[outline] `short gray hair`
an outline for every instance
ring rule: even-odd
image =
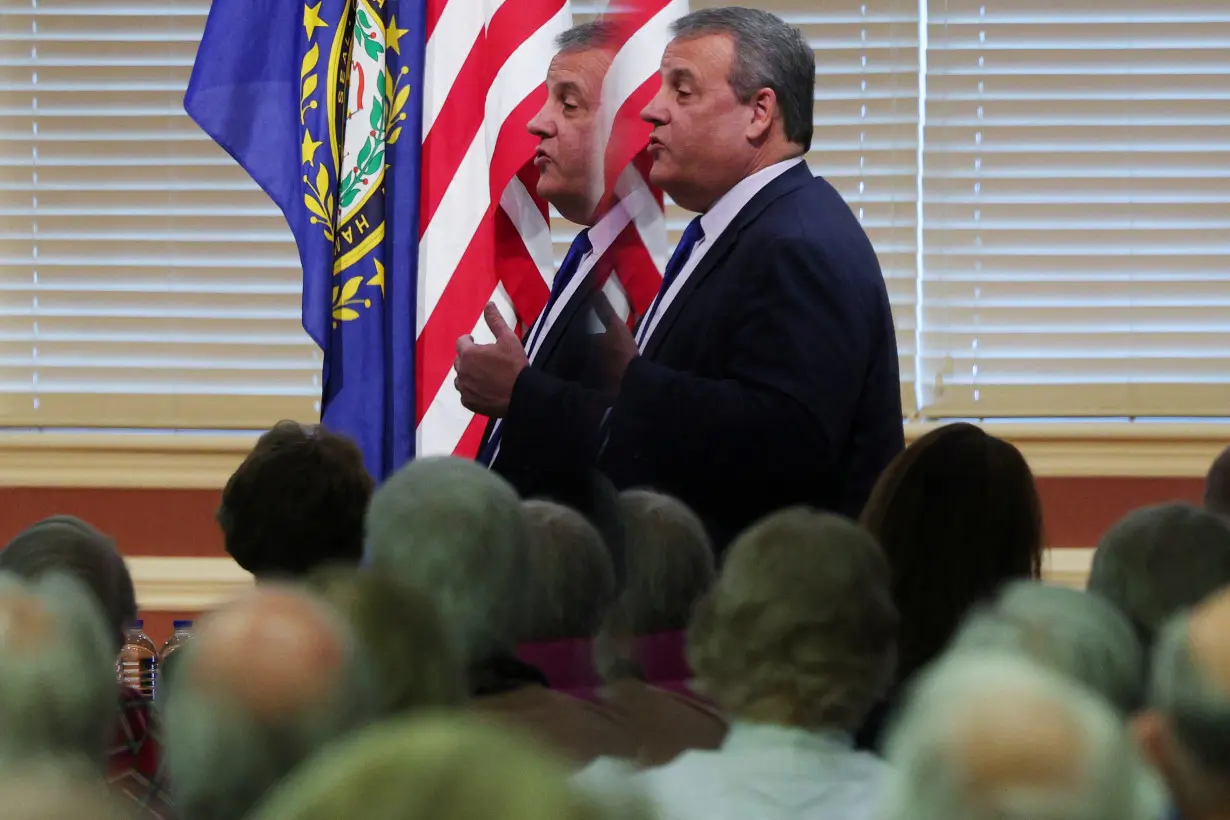
[[[814,51],[798,29],[790,26],[777,16],[763,10],[740,7],[721,7],[694,11],[671,23],[671,33],[675,38],[686,39],[711,35],[726,35],[732,38],[734,47],[733,67],[729,82],[738,99],[746,104],[759,89],[768,88],[774,92],[782,115],[785,137],[809,151],[812,142],[814,113],[815,63]]]
[[[1167,503],[1140,508],[1128,514],[1104,534],[1094,554],[1087,588],[1111,601],[1128,617],[1147,646],[1165,621],[1179,611],[1195,606],[1211,593],[1230,583],[1230,524],[1210,512],[1183,503]]]
[[[892,600],[888,564],[872,535],[843,517],[797,507],[772,514],[740,535],[731,547],[717,585],[698,608],[689,633],[688,654],[700,688],[733,718],[754,718],[756,709],[772,702],[791,709],[790,723],[809,729],[854,730],[887,688],[894,670],[897,612]]]
[[[1097,695],[1051,671],[1023,659],[999,653],[966,652],[945,657],[923,671],[912,687],[887,741],[886,758],[892,768],[880,820],[1071,820],[1150,820],[1157,816],[1159,796],[1149,789],[1154,785],[1134,750],[1124,723]],[[1016,746],[1023,697],[1069,725],[1084,740],[1079,746],[1059,745],[1056,754],[1072,757],[1058,763],[1081,778],[1074,787],[1062,782],[1051,786],[1006,774],[1006,782],[981,783],[973,768],[984,759],[977,749],[979,739]],[[1020,756],[1032,753],[1027,747],[1017,747]]]
[[[597,19],[575,25],[558,35],[555,40],[556,47],[560,53],[578,52],[593,49],[610,48],[616,45],[616,34],[614,26],[610,21],[602,19]]]
[[[636,636],[686,629],[696,603],[711,589],[715,576],[715,560],[711,541],[699,517],[678,499],[656,492],[638,489],[621,492],[620,502],[625,528],[626,586],[616,606],[618,623]]]
[[[524,581],[530,571],[528,539],[519,496],[503,478],[469,460],[450,457],[418,458],[390,478],[374,495],[367,514],[365,560],[373,571],[387,573],[400,583],[427,593],[437,604],[444,623],[452,629],[466,663],[479,662],[494,653],[512,651],[521,633],[527,594]]]
[[[1140,707],[1145,677],[1145,657],[1137,637],[1126,617],[1105,600],[1087,592],[1030,581],[1015,581],[1004,587],[993,603],[975,610],[960,627],[951,644],[953,650],[998,650],[1033,659],[1070,679],[1087,686],[1105,698],[1125,716]]]
[[[321,674],[332,675],[326,695],[290,713],[270,716],[256,714],[226,691],[200,684],[203,670],[199,659],[200,641],[190,643],[176,652],[180,665],[167,690],[162,716],[165,729],[163,750],[167,774],[172,785],[176,815],[184,820],[229,820],[246,816],[265,794],[323,746],[376,718],[378,700],[369,662],[354,635],[337,613],[314,599],[341,649],[341,659],[335,670],[323,670]],[[270,647],[253,646],[251,652],[270,651]]]
[[[543,500],[531,500],[522,503],[530,539],[530,573],[525,582],[533,590],[534,600],[530,602],[521,639],[527,642],[541,642],[594,637],[615,594],[615,579],[612,561],[600,534],[583,516],[569,507]]]
[[[131,575],[113,540],[77,517],[59,515],[42,520],[17,535],[0,553],[0,569],[25,578],[35,578],[50,572],[59,572],[74,576],[85,585],[94,596],[104,615],[116,652],[121,648],[127,624],[136,617],[137,607]]]
[[[1169,621],[1160,633],[1152,663],[1149,696],[1150,706],[1166,719],[1178,744],[1184,764],[1182,774],[1192,792],[1224,802],[1230,795],[1230,697],[1208,678],[1193,656],[1188,639],[1189,615],[1183,612]]]
[[[0,572],[0,693],[0,763],[6,765],[34,756],[81,758],[101,772],[118,711],[119,695],[115,678],[115,653],[108,630],[92,594],[74,577],[52,573],[29,582]],[[51,634],[36,638],[23,628],[32,617],[45,624]]]

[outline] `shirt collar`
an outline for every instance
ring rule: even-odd
[[[853,738],[847,733],[835,730],[821,730],[817,731],[783,725],[735,721],[731,726],[723,746],[723,750],[736,750],[753,748],[782,747],[809,749],[831,753],[850,752],[853,748]]]
[[[748,202],[761,190],[778,177],[794,166],[804,162],[804,157],[796,157],[773,164],[744,178],[719,198],[709,210],[701,216],[701,226],[704,233],[705,240],[711,242],[724,231]]]
[[[588,237],[591,244],[591,253],[595,259],[599,259],[608,251],[622,231],[627,227],[633,217],[633,209],[622,200],[618,202],[589,229]]]

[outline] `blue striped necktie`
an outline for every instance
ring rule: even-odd
[[[569,282],[577,272],[581,261],[593,248],[588,236],[588,228],[580,232],[573,241],[554,279],[549,299],[534,325],[525,347],[527,353],[532,352],[548,321],[550,311]],[[490,436],[480,452],[477,461],[485,466],[489,466],[496,456],[502,436],[503,419],[496,419]]]
[[[643,342],[650,325],[669,289],[686,264],[696,243],[705,237],[700,215],[689,223],[684,232],[665,269],[662,283],[657,296],[641,323],[642,330],[638,342]]]

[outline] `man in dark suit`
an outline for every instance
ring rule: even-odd
[[[644,484],[682,499],[701,515],[719,551],[746,527],[776,508],[802,503],[856,517],[881,470],[904,447],[895,331],[888,297],[876,255],[861,225],[837,192],[824,180],[813,176],[804,160],[812,138],[814,54],[800,33],[769,13],[741,7],[697,11],[678,20],[661,64],[662,86],[641,115],[653,124],[651,178],[681,206],[701,214],[688,227],[666,271],[661,291],[633,336],[618,322],[610,321],[603,341],[611,379],[619,384],[618,397],[602,427],[600,466],[620,489]]]
[[[527,127],[540,141],[535,160],[540,175],[536,190],[567,219],[585,227],[574,240],[556,276],[549,301],[522,341],[489,304],[484,315],[496,342],[479,346],[467,335],[457,341],[456,382],[464,407],[490,417],[477,458],[511,483],[523,497],[547,497],[575,508],[588,516],[611,542],[617,523],[615,491],[594,467],[599,418],[610,398],[602,398],[594,352],[595,331],[601,331],[589,301],[607,268],[604,263],[631,224],[629,208],[600,209],[601,167],[595,162],[601,88],[614,51],[614,36],[608,24],[596,22],[578,25],[557,38],[558,53],[547,72],[548,100]]]

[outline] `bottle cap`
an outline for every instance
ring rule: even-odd
[[[194,624],[192,620],[173,620],[173,629],[185,629],[190,627]]]
[[[131,622],[130,628],[135,629],[143,629],[143,619],[137,619]]]

